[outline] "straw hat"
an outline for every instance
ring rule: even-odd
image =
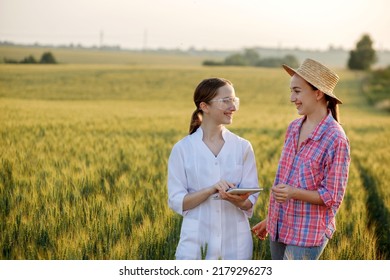
[[[338,105],[343,102],[334,95],[333,91],[339,79],[338,75],[320,63],[314,60],[310,59],[306,59],[301,65],[298,69],[294,69],[284,64],[281,66],[287,71],[290,76],[297,74],[315,87],[323,92],[327,95],[337,100]]]

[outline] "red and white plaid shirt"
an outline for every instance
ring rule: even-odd
[[[281,242],[289,245],[304,246],[318,246],[322,244],[324,234],[330,239],[336,229],[335,216],[343,199],[347,183],[350,160],[350,151],[349,142],[342,128],[329,113],[319,124],[307,139],[302,144],[298,151],[297,148],[300,128],[306,117],[299,118],[289,125],[286,135],[285,142],[279,163],[274,185],[283,183],[298,188],[309,190],[317,190],[325,205],[317,205],[299,200],[291,199],[283,203],[277,203],[271,194],[270,198],[267,225],[271,240]]]

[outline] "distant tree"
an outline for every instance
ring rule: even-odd
[[[44,53],[43,53],[39,63],[44,64],[55,64],[57,63],[55,58],[53,54],[50,52],[46,52]]]
[[[263,67],[271,68],[280,67],[283,63],[281,58],[273,57],[268,57],[259,61],[256,66]]]
[[[258,52],[254,49],[245,49],[243,55],[247,65],[255,66],[258,62],[260,60],[260,56]]]
[[[211,60],[205,60],[203,63],[204,66],[219,66],[224,65],[224,62],[217,61]]]
[[[34,56],[30,55],[31,56],[26,57],[19,61],[12,59],[4,58],[4,63],[13,64],[36,64],[37,62],[37,61]]]
[[[293,68],[298,68],[299,66],[299,60],[293,55],[286,55],[282,60],[282,64],[284,64],[288,65]]]
[[[288,65],[293,68],[297,68],[299,66],[299,62],[297,58],[295,56],[291,55],[287,55],[282,58],[277,57],[273,57],[265,58],[261,60],[257,63],[257,66],[264,67],[281,67],[283,63],[284,64]]]
[[[9,64],[15,64],[20,63],[16,60],[14,59],[10,59],[5,57],[3,59],[4,63]]]
[[[350,52],[350,56],[348,62],[348,68],[354,70],[369,70],[372,64],[376,62],[377,58],[376,53],[372,46],[373,45],[373,41],[371,39],[369,35],[366,34],[362,36],[362,37],[358,42],[355,50],[351,50]]]
[[[21,59],[20,63],[25,64],[36,64],[37,62],[37,61],[34,56],[30,55],[31,56],[25,57],[22,61]]]
[[[225,58],[224,64],[227,65],[248,66],[253,66],[257,65],[258,61],[259,61],[260,57],[258,53],[255,49],[245,49],[243,54],[239,53],[233,54]]]
[[[256,49],[245,49],[243,53],[235,53],[225,58],[224,62],[220,62],[209,60],[204,61],[202,65],[209,66],[223,65],[232,66],[248,66],[271,67],[281,67],[282,64],[286,64],[296,69],[299,65],[298,59],[292,55],[287,55],[281,58],[279,57],[271,57],[260,59],[260,55]]]
[[[247,65],[247,62],[245,58],[242,54],[233,54],[225,58],[224,64],[227,65],[245,66]]]

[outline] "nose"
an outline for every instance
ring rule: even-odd
[[[235,105],[231,105],[229,106],[224,110],[231,111],[237,111],[237,109]]]
[[[290,95],[290,100],[291,102],[295,102],[296,100],[296,96],[294,92],[291,92]]]
[[[239,109],[239,105],[234,103],[232,104],[231,105],[229,109],[232,111],[237,111]]]
[[[229,102],[225,102],[225,110],[233,111],[237,111],[239,107],[239,103],[232,100],[229,100]]]

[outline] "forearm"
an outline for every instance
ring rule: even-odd
[[[325,205],[318,192],[319,191],[313,190],[308,190],[296,188],[293,188],[292,198],[298,200],[304,201],[312,204],[321,205]]]
[[[251,207],[252,209],[252,202],[248,199],[247,199],[241,203],[240,204],[242,205],[237,205],[240,209],[246,211],[250,209]]]
[[[187,194],[184,198],[183,201],[183,211],[189,210],[199,205],[203,202],[208,199],[208,197],[216,192],[216,189],[213,185],[212,187],[206,188],[197,192]]]

